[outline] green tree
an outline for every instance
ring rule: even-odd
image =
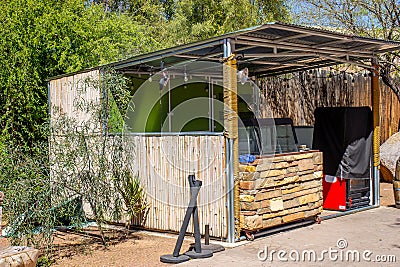
[[[202,1],[196,0],[184,0],[175,2],[176,10],[169,20],[170,24],[170,31],[177,37],[178,43],[184,43],[189,41],[207,38],[229,32],[252,26],[259,25],[271,21],[289,21],[288,12],[283,0],[277,0],[270,1],[262,0],[225,0],[221,1],[215,0],[206,0]]]
[[[40,125],[47,119],[47,85],[46,78],[68,72],[75,71],[124,58],[136,54],[150,51],[158,47],[155,41],[146,32],[146,27],[139,25],[128,13],[105,13],[101,5],[87,5],[81,0],[60,1],[30,0],[0,1],[0,20],[2,24],[0,31],[0,63],[2,67],[0,71],[0,121],[1,133],[8,141],[12,140],[20,144],[31,145],[34,141],[44,138],[43,133],[39,131]]]

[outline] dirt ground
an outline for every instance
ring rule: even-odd
[[[56,239],[57,248],[56,257],[56,262],[53,266],[65,266],[69,267],[76,266],[161,266],[168,266],[159,261],[160,256],[166,254],[171,254],[174,248],[177,236],[165,234],[156,235],[141,231],[130,234],[127,238],[119,236],[110,241],[110,245],[106,248],[97,240],[68,233],[58,233]],[[183,245],[181,251],[186,251],[189,247],[190,241],[186,240]]]
[[[9,246],[9,243],[7,239],[2,237],[0,237],[0,248]]]
[[[108,247],[104,247],[101,243],[100,239],[94,236],[84,236],[72,233],[56,232],[55,239],[55,262],[53,266],[65,266],[69,267],[76,266],[164,266],[169,266],[160,262],[159,257],[165,254],[171,254],[174,248],[177,236],[169,234],[162,234],[143,231],[139,231],[131,233],[127,236],[119,231],[108,231],[106,235],[110,238]],[[381,189],[380,193],[381,199],[381,206],[394,206],[394,201],[393,188],[391,183],[381,183]],[[187,237],[182,247],[181,252],[186,251],[193,240],[191,237]],[[8,246],[8,241],[4,238],[0,238],[0,247]],[[95,235],[98,233],[89,228],[89,233]]]
[[[55,237],[54,266],[78,267],[101,266],[141,266],[145,267],[150,266],[168,266],[168,264],[164,264],[159,261],[160,256],[166,254],[172,254],[176,241],[176,235],[141,231],[131,233],[127,236],[119,231],[107,231],[107,237],[109,237],[109,245],[105,248],[98,237],[80,235],[72,233],[56,232]],[[186,237],[182,246],[181,253],[186,251],[194,240],[190,237]],[[7,239],[0,237],[0,247],[6,247],[10,245]],[[85,229],[85,232],[92,234],[99,234],[91,229]]]

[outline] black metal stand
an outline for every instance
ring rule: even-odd
[[[191,258],[207,258],[212,256],[213,252],[209,250],[202,250],[201,245],[201,240],[199,224],[198,215],[197,200],[198,194],[202,185],[201,181],[196,179],[194,175],[189,175],[188,179],[190,187],[191,197],[181,228],[176,244],[174,249],[173,254],[163,255],[160,257],[160,261],[166,263],[180,263],[188,260]],[[193,215],[194,230],[194,234],[195,240],[194,250],[186,252],[183,256],[179,254],[190,219],[191,215]]]
[[[209,242],[210,238],[209,233],[209,225],[205,225],[205,241],[204,245],[202,242],[201,247],[201,249],[204,250],[210,250],[214,253],[220,252],[225,250],[225,249],[222,245],[216,244],[210,244]],[[194,249],[195,247],[195,243],[191,243],[190,246],[189,251]]]

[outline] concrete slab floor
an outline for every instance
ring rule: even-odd
[[[393,207],[381,207],[324,221],[320,224],[316,224],[264,237],[236,248],[227,248],[224,252],[216,253],[212,258],[193,260],[180,265],[185,266],[287,266],[295,264],[302,266],[400,266],[400,210]],[[359,262],[357,255],[361,256]],[[280,255],[280,261],[278,251]]]

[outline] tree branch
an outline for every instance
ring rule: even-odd
[[[385,85],[386,85],[394,92],[397,97],[400,103],[400,86],[399,82],[397,82],[391,77],[390,76],[390,66],[389,64],[385,64],[385,66],[382,66],[380,70],[380,74]]]

